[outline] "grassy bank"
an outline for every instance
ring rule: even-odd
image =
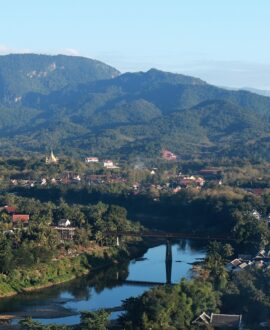
[[[0,298],[11,296],[23,292],[31,291],[52,286],[55,285],[66,282],[92,272],[92,271],[104,268],[114,264],[125,262],[132,258],[142,255],[150,245],[148,243],[138,242],[137,243],[129,244],[128,248],[121,248],[111,247],[97,248],[90,252],[85,252],[73,257],[65,257],[45,263],[41,263],[34,266],[35,267],[21,268],[17,269],[8,275],[0,274]]]

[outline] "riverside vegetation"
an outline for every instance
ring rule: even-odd
[[[140,225],[127,220],[125,210],[117,206],[100,203],[88,206],[70,206],[62,201],[58,207],[52,203],[41,203],[35,200],[15,197],[9,194],[1,199],[2,204],[11,204],[22,213],[30,214],[30,221],[28,227],[19,226],[13,227],[10,216],[6,212],[4,208],[0,214],[1,222],[1,235],[0,244],[1,248],[0,259],[0,295],[2,296],[14,294],[23,291],[47,286],[63,282],[87,273],[96,267],[126,260],[129,258],[129,253],[125,246],[124,238],[122,242],[122,249],[115,247],[115,238],[105,236],[105,231],[126,230],[139,230]],[[69,219],[76,228],[73,241],[63,241],[58,232],[51,226],[57,224],[60,219]]]

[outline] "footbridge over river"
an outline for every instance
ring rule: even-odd
[[[204,232],[168,232],[143,230],[141,231],[111,231],[104,233],[108,236],[115,237],[116,239],[116,245],[119,246],[121,241],[121,237],[130,237],[147,238],[147,237],[151,238],[166,239],[165,265],[166,271],[166,284],[171,284],[172,264],[172,241],[175,239],[203,240],[210,241],[223,241],[227,242],[236,240],[233,236],[225,235],[212,234]],[[146,282],[134,281],[138,284],[143,284],[147,285],[160,284],[162,283],[158,283]]]

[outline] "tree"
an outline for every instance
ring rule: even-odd
[[[253,253],[258,251],[260,249],[265,247],[269,242],[269,230],[266,223],[262,220],[258,220],[248,216],[245,220],[237,223],[234,229],[238,244],[243,247],[247,251],[249,251]]]
[[[68,330],[68,327],[66,326],[56,325],[52,324],[48,325],[43,325],[39,322],[35,321],[33,321],[31,317],[27,317],[19,322],[20,328],[20,329],[25,330]]]
[[[104,310],[98,310],[100,311],[92,312],[93,311],[86,312],[82,312],[81,314],[81,318],[80,329],[83,330],[106,330],[108,325],[108,318],[110,313],[109,313]]]
[[[180,284],[174,286],[156,287],[145,293],[140,297],[127,299],[124,303],[123,306],[126,312],[120,319],[123,328],[130,329],[137,329],[144,330],[151,329],[155,330],[164,329],[170,329],[174,330],[179,329],[192,329],[192,321],[204,311],[217,311],[217,307],[219,303],[219,297],[210,284],[195,280],[190,281],[182,280]]]

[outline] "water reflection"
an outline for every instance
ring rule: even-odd
[[[172,257],[170,262],[165,262],[166,250],[166,244],[162,244],[148,250],[143,257],[126,264],[116,265],[95,273],[90,276],[80,278],[65,284],[38,291],[0,300],[0,311],[7,313],[14,313],[18,315],[24,315],[35,311],[41,312],[33,315],[44,323],[71,324],[79,323],[79,311],[120,306],[122,301],[132,296],[138,296],[151,287],[151,285],[129,284],[125,283],[126,280],[134,281],[153,282],[160,282],[165,283],[168,281],[175,283],[179,282],[182,277],[190,278],[192,263],[205,256],[205,251],[201,242],[180,241],[171,245],[171,253]],[[47,313],[45,320],[43,311],[53,310],[55,312],[51,318]]]

